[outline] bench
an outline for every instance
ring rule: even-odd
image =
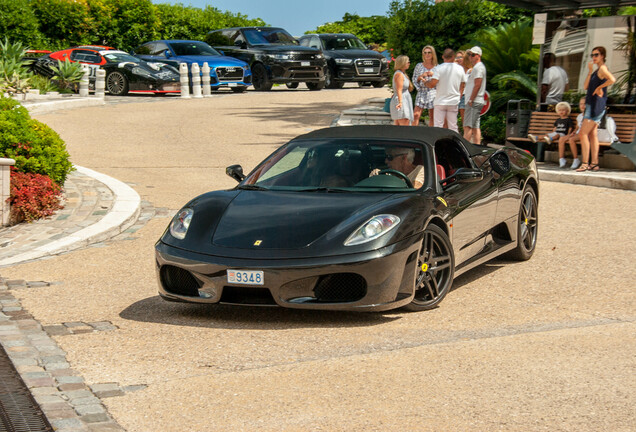
[[[557,113],[553,112],[543,112],[533,111],[530,117],[528,133],[538,137],[553,132],[555,120],[559,117]],[[615,133],[621,143],[631,143],[636,133],[636,114],[615,114],[609,113],[608,115],[614,119],[617,128]],[[541,141],[534,143],[526,136],[522,137],[506,137],[506,141],[523,148],[527,148],[532,151],[538,161],[543,161],[543,148],[546,143]],[[599,142],[600,146],[610,147],[612,142]],[[576,124],[577,113],[573,113],[569,115]]]

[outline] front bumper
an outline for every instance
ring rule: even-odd
[[[216,303],[267,306],[277,306],[300,309],[380,311],[401,307],[411,302],[414,294],[414,281],[421,238],[414,237],[394,245],[370,252],[357,254],[309,259],[275,260],[248,260],[205,255],[176,248],[159,241],[155,246],[156,268],[160,295],[167,300],[197,303]],[[263,271],[264,286],[233,285],[227,282],[227,269]]]
[[[312,82],[317,83],[325,81],[324,72],[324,68],[326,64],[324,61],[318,61],[313,60],[309,61],[279,61],[266,63],[266,66],[269,70],[270,78],[273,83],[308,82]]]

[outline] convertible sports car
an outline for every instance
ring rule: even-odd
[[[98,69],[103,68],[106,72],[105,89],[112,95],[120,96],[129,93],[180,93],[179,71],[173,67],[161,62],[146,62],[127,53],[110,47],[100,46],[79,46],[59,51],[41,57],[35,61],[32,67],[35,73],[49,77],[54,77],[54,71],[50,68],[58,65],[57,61],[64,61],[79,62],[89,66],[89,88],[94,89]]]
[[[494,149],[467,143],[461,136],[447,129],[386,126],[352,126],[319,130],[297,137],[274,152],[245,177],[239,164],[231,166],[225,172],[240,182],[235,189],[209,192],[193,199],[178,212],[155,247],[160,296],[169,301],[285,306],[290,308],[379,311],[402,307],[412,310],[426,310],[437,306],[449,291],[456,276],[477,265],[507,252],[512,259],[528,260],[535,250],[538,226],[538,180],[535,160],[528,152],[515,148]],[[396,160],[403,166],[423,166],[422,186],[416,190],[408,174],[394,169]]]

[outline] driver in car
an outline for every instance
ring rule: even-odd
[[[423,186],[424,180],[424,169],[423,165],[414,165],[415,151],[413,148],[398,147],[396,148],[391,148],[386,150],[386,155],[385,160],[389,169],[395,170],[403,173],[410,179],[415,189],[418,189]],[[370,176],[378,175],[381,170],[377,168],[370,172]]]

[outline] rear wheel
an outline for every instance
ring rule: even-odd
[[[419,311],[428,310],[436,307],[450,290],[452,285],[454,272],[454,259],[450,242],[446,233],[436,225],[429,225],[424,232],[424,236],[418,259],[418,267],[415,279],[415,294],[412,302],[403,308],[412,311]]]
[[[252,67],[252,82],[255,90],[260,91],[268,91],[272,89],[273,84],[269,78],[266,69],[262,64],[258,63]]]
[[[106,81],[105,85],[106,89],[111,95],[118,96],[125,95],[128,93],[129,89],[128,81],[125,75],[117,71],[113,71],[106,77]]]
[[[291,89],[295,89],[298,88],[299,84],[298,82],[293,82],[289,83],[286,83],[287,88]]]
[[[315,91],[322,90],[325,86],[325,82],[323,81],[321,82],[306,82],[306,85],[310,91]]]
[[[508,257],[517,260],[524,261],[530,259],[535,251],[538,228],[538,208],[536,194],[534,190],[530,185],[526,185],[522,197],[520,204],[518,225],[517,238],[517,247],[508,253]]]

